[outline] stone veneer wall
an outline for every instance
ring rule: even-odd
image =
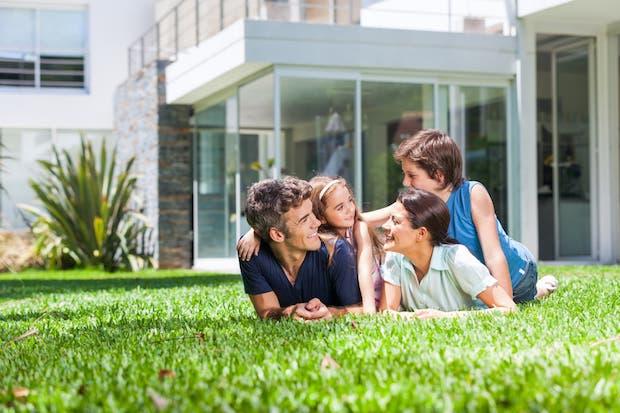
[[[193,132],[190,122],[192,107],[184,105],[167,105],[165,98],[165,62],[159,61],[151,64],[129,78],[117,90],[115,101],[115,130],[118,138],[119,156],[124,161],[136,155],[134,173],[139,174],[138,185],[138,194],[144,201],[144,212],[154,226],[156,245],[156,254],[161,268],[189,268],[193,265],[192,202],[192,140]]]

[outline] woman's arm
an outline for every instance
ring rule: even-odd
[[[381,311],[397,311],[400,307],[401,294],[401,290],[400,286],[395,285],[388,282],[384,280],[383,287],[379,307]]]
[[[493,203],[486,189],[481,185],[476,185],[472,188],[471,195],[471,206],[472,216],[474,223],[483,252],[485,263],[490,272],[509,296],[512,297],[512,287],[509,270],[506,258],[501,247],[498,235],[496,217]]]
[[[390,212],[393,204],[374,211],[370,211],[362,213],[362,218],[367,224],[369,228],[375,228],[379,227],[387,221],[390,215]]]
[[[482,311],[499,311],[503,313],[512,312],[517,310],[517,307],[512,298],[502,287],[496,284],[488,287],[477,296],[489,308]]]
[[[372,242],[367,224],[362,221],[357,221],[354,228],[354,233],[357,249],[357,263],[358,281],[362,297],[363,308],[363,312],[371,314],[376,312],[375,296],[373,275],[375,268],[375,263]]]

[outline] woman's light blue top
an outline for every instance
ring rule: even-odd
[[[467,248],[460,244],[452,245],[443,244],[434,247],[428,272],[418,281],[412,262],[406,257],[401,254],[391,252],[386,255],[386,259],[383,269],[383,276],[385,281],[393,285],[399,286],[401,290],[401,309],[408,311],[430,308],[445,311],[455,311],[468,309],[476,306],[475,300],[478,295],[489,287],[497,284],[497,280],[491,276],[487,268],[470,253]]]
[[[459,187],[454,188],[447,202],[447,206],[450,213],[450,221],[448,235],[467,247],[474,256],[483,263],[485,263],[483,252],[475,225],[473,220],[471,208],[471,190],[476,185],[482,185],[478,182],[465,180]],[[535,261],[530,251],[522,244],[514,240],[507,235],[500,222],[496,219],[498,236],[500,243],[508,264],[511,279],[511,283],[513,287],[520,281],[527,270],[529,264]]]

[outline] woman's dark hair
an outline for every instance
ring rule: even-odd
[[[403,205],[408,214],[407,218],[414,229],[424,227],[430,232],[432,243],[435,246],[442,244],[455,244],[458,242],[448,236],[448,230],[450,222],[450,214],[446,205],[442,199],[435,195],[425,190],[411,188],[401,192],[398,197],[398,201]]]

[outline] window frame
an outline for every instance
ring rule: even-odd
[[[35,41],[33,54],[34,56],[34,86],[24,86],[0,85],[0,93],[12,93],[35,92],[39,94],[74,94],[81,95],[89,93],[90,85],[90,76],[89,29],[90,25],[89,16],[89,7],[85,4],[45,4],[24,2],[24,4],[19,4],[0,0],[0,8],[15,9],[26,9],[34,11],[35,16],[34,27]],[[56,86],[41,86],[42,81],[41,66],[41,56],[47,52],[41,49],[41,11],[77,11],[82,12],[84,23],[84,48],[80,50],[76,49],[56,50],[53,52],[66,52],[66,57],[82,57],[83,61],[83,85],[80,87]],[[5,52],[26,53],[17,49],[10,50],[6,48]]]

